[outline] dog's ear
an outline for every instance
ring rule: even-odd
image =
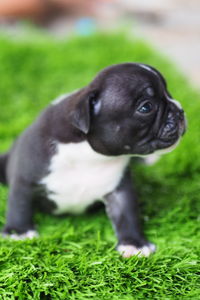
[[[72,124],[78,129],[85,134],[88,134],[89,130],[90,130],[91,120],[92,104],[97,94],[95,91],[91,91],[93,92],[89,92],[85,95],[81,97],[80,96],[80,100],[77,105],[73,114]]]

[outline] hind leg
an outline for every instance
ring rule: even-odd
[[[33,191],[33,187],[28,183],[21,179],[22,180],[17,180],[11,184],[8,202],[8,206],[6,220],[6,224],[3,230],[3,234],[15,239],[31,238],[37,235],[36,231],[34,230],[33,217],[33,203],[32,199]]]

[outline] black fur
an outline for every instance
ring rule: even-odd
[[[6,169],[8,157],[8,154],[3,154],[5,155],[0,155],[0,183],[6,184],[7,183],[6,176]]]

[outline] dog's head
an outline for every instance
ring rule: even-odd
[[[166,83],[163,77],[158,71],[151,67],[143,64],[129,63],[125,63],[109,67],[100,72],[90,85],[86,87],[73,115],[73,125],[85,134],[86,138],[94,150],[105,155],[120,155],[124,154],[139,155],[147,155],[153,153],[158,150],[163,150],[168,151],[176,146],[180,138],[185,131],[186,123],[183,110],[178,102],[173,100],[167,89]]]

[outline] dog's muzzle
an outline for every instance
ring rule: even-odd
[[[159,135],[159,139],[168,144],[169,143],[173,144],[177,139],[185,133],[186,127],[186,123],[184,113],[184,111],[180,109],[175,112],[169,111],[167,117],[165,124],[163,128],[161,128]]]

